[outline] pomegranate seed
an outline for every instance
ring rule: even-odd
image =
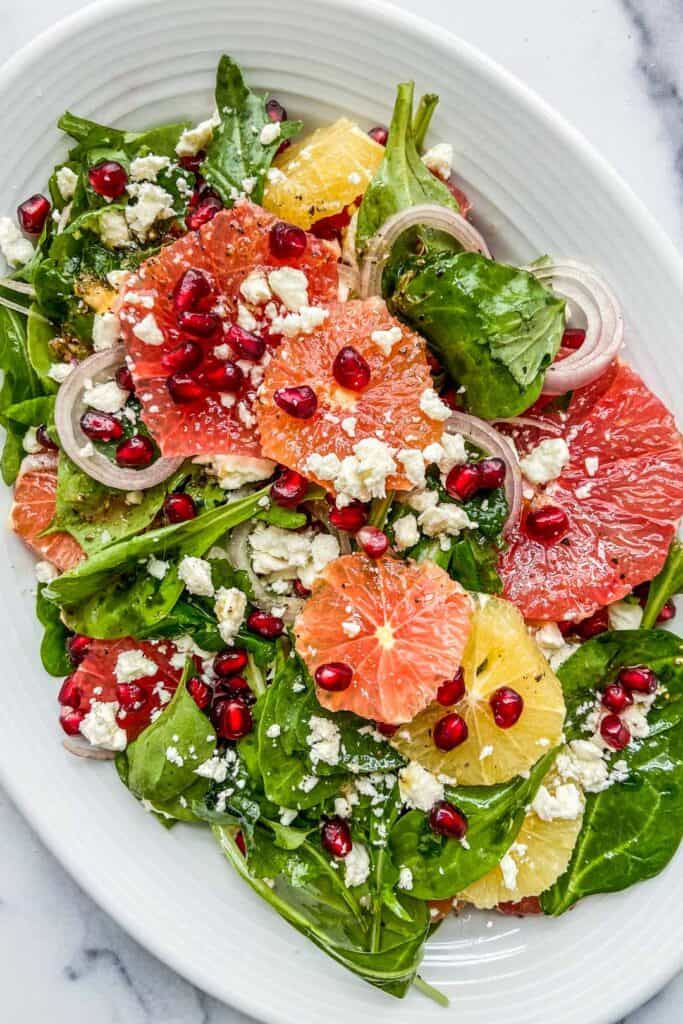
[[[389,738],[393,736],[399,730],[399,725],[389,723],[375,722],[375,727],[380,734]]]
[[[349,825],[343,818],[334,816],[321,823],[321,842],[324,849],[332,856],[339,859],[345,858],[350,852],[353,847]]]
[[[199,174],[201,165],[206,158],[206,150],[199,150],[196,154],[180,158],[178,162],[183,168],[195,174]]]
[[[496,910],[500,913],[507,916],[516,916],[521,917],[530,915],[541,914],[543,911],[540,900],[537,896],[527,896],[518,901],[507,901],[499,902],[496,906]]]
[[[268,639],[273,639],[282,635],[284,628],[284,622],[280,617],[261,611],[254,611],[248,616],[247,623],[249,629]]]
[[[211,294],[211,286],[205,274],[200,270],[189,267],[179,279],[173,291],[173,304],[177,313],[187,312],[196,309],[200,301]]]
[[[241,357],[247,359],[255,361],[259,360],[264,354],[266,346],[264,339],[234,324],[229,327],[225,333],[226,340]]]
[[[85,713],[80,710],[63,707],[60,712],[59,718],[62,729],[66,734],[71,736],[80,734],[80,725],[85,717]]]
[[[461,666],[457,671],[452,679],[444,681],[438,689],[436,697],[437,701],[443,706],[452,706],[462,699],[466,691],[464,679],[464,673]]]
[[[218,735],[222,738],[228,740],[238,740],[251,732],[253,723],[251,712],[246,702],[241,697],[234,697],[221,702],[216,725]]]
[[[244,375],[240,367],[234,361],[229,361],[204,371],[201,375],[201,383],[211,391],[238,393],[244,381]]]
[[[572,350],[578,350],[584,343],[586,334],[585,330],[579,329],[567,328],[564,332],[561,343],[561,346]]]
[[[82,698],[82,692],[74,680],[74,676],[68,676],[62,684],[58,693],[58,701],[60,705],[69,707],[73,709],[78,709]]]
[[[277,150],[275,156],[278,157],[282,153],[288,149],[292,144],[291,139],[284,139],[281,143]]]
[[[429,825],[433,832],[446,837],[460,840],[466,835],[468,825],[467,818],[462,812],[447,801],[441,800],[436,803],[429,814]]]
[[[289,260],[298,258],[303,255],[307,247],[306,233],[300,228],[279,220],[271,229],[269,236],[269,244],[272,255],[281,260]]]
[[[335,379],[341,386],[354,391],[362,391],[370,381],[370,367],[358,351],[353,346],[344,346],[337,354],[333,362],[332,369]]]
[[[119,684],[116,687],[117,700],[121,708],[126,711],[136,711],[143,707],[147,700],[147,695],[141,686],[132,682],[131,683]]]
[[[313,416],[317,408],[317,398],[315,392],[307,385],[294,387],[282,388],[274,392],[274,402],[289,415],[296,418],[307,419]]]
[[[304,585],[299,579],[295,579],[293,584],[295,593],[298,597],[304,599],[308,598],[311,594],[311,590]]]
[[[192,497],[186,493],[176,492],[168,495],[164,501],[164,512],[170,523],[181,523],[192,519],[197,516],[197,507]]]
[[[351,218],[348,208],[344,208],[341,212],[319,220],[312,225],[310,229],[311,233],[319,238],[332,241],[341,239],[341,232],[349,225]]]
[[[633,704],[633,699],[628,689],[621,682],[615,682],[608,685],[604,691],[601,700],[602,705],[609,710],[615,713],[620,713],[628,706]]]
[[[67,640],[66,646],[69,656],[76,665],[80,664],[87,654],[89,650],[92,641],[90,637],[79,634],[75,634]]]
[[[460,216],[467,218],[472,207],[472,204],[467,195],[457,184],[452,174],[448,179],[443,182],[455,199],[460,209]]]
[[[657,624],[669,621],[676,615],[676,608],[673,599],[669,598],[665,603],[658,615],[656,621]]]
[[[287,120],[287,113],[285,108],[280,104],[278,100],[274,98],[270,98],[266,103],[265,108],[268,118],[273,122],[281,122]]]
[[[331,662],[319,666],[315,672],[315,682],[321,689],[331,692],[340,692],[348,689],[352,681],[353,671],[350,666],[342,662]]]
[[[453,467],[448,474],[446,481],[446,492],[453,498],[464,501],[472,497],[481,488],[481,479],[478,464],[467,464]]]
[[[600,733],[604,741],[611,747],[616,750],[622,750],[629,744],[631,737],[629,729],[616,714],[609,714],[600,722]]]
[[[154,460],[155,454],[154,446],[150,438],[144,435],[136,434],[121,443],[116,450],[116,463],[125,468],[143,468],[147,466]]]
[[[201,201],[200,205],[186,216],[186,223],[188,230],[197,230],[210,221],[223,209],[223,205],[219,197],[214,195],[209,195]]]
[[[161,360],[162,368],[169,373],[180,373],[192,371],[200,364],[203,354],[200,345],[196,342],[187,340],[175,347],[163,353]]]
[[[381,530],[371,525],[365,525],[360,529],[356,535],[356,539],[365,553],[371,558],[379,558],[388,550],[389,542],[387,535]]]
[[[644,666],[634,666],[622,668],[617,677],[618,682],[629,690],[650,694],[655,692],[658,685],[658,681],[654,672],[650,669]]]
[[[271,496],[276,503],[284,507],[296,507],[304,498],[308,489],[308,482],[305,477],[293,470],[283,469],[278,477],[271,486]]]
[[[329,519],[330,523],[334,528],[355,533],[359,531],[364,525],[367,519],[367,506],[358,501],[352,501],[350,504],[340,509],[334,506],[329,513]]]
[[[175,373],[167,379],[167,387],[173,401],[177,404],[188,404],[199,400],[205,396],[206,392],[204,387],[190,376],[184,373]]]
[[[221,698],[239,696],[246,700],[253,696],[250,686],[246,679],[239,675],[233,675],[225,679],[220,680],[217,685],[216,697]]]
[[[443,716],[436,724],[433,731],[433,739],[437,748],[443,751],[449,751],[462,744],[468,738],[468,728],[464,719],[458,714],[454,712]]]
[[[215,314],[190,311],[185,311],[178,315],[178,324],[184,330],[195,335],[202,337],[208,337],[215,332],[220,323],[219,319]]]
[[[246,666],[248,662],[248,655],[246,651],[239,649],[234,650],[226,650],[216,655],[214,659],[213,666],[214,670],[218,676],[225,678],[236,674],[242,671]]]
[[[609,627],[608,613],[606,608],[600,608],[589,617],[577,623],[571,624],[571,631],[581,638],[587,640],[602,633],[608,631]]]
[[[116,370],[115,378],[117,385],[123,390],[133,392],[135,389],[133,378],[130,370],[125,364]]]
[[[128,182],[128,176],[125,169],[120,163],[113,161],[104,161],[92,167],[89,172],[89,181],[92,188],[97,194],[109,199],[116,199],[124,193]]]
[[[111,415],[90,409],[83,414],[80,421],[80,425],[83,432],[89,439],[107,442],[119,440],[123,435],[123,428],[120,422]]]
[[[487,490],[492,490],[500,487],[504,484],[506,473],[506,466],[504,460],[497,458],[485,458],[477,464],[481,488]]]
[[[388,128],[382,125],[377,125],[370,129],[367,134],[376,142],[382,146],[386,146],[388,135]]]
[[[56,451],[58,450],[58,446],[49,435],[46,424],[40,424],[36,430],[36,437],[39,444],[44,448],[48,450]]]
[[[530,538],[541,543],[556,543],[569,528],[569,521],[566,512],[558,506],[546,505],[529,512],[525,522],[526,532]]]
[[[201,711],[206,710],[211,702],[212,696],[212,689],[198,677],[193,677],[188,680],[187,686],[188,691]]]
[[[246,857],[246,846],[243,834],[240,829],[235,835],[235,842],[238,848],[244,857]]]
[[[490,705],[493,713],[495,724],[500,728],[508,728],[514,725],[522,714],[524,703],[523,699],[517,691],[508,687],[501,687],[490,696]]]
[[[17,209],[17,217],[22,230],[28,234],[35,235],[39,235],[51,210],[51,205],[48,199],[44,196],[40,194],[35,194],[20,204]]]

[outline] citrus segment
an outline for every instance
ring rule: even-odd
[[[327,565],[315,582],[312,595],[295,622],[296,647],[312,675],[319,666],[339,661],[354,671],[350,687],[340,692],[316,691],[321,705],[333,711],[349,710],[365,718],[393,724],[408,721],[433,699],[442,680],[457,671],[470,628],[470,600],[460,586],[432,562],[416,564],[384,557],[374,560],[360,553],[341,557]]]
[[[559,742],[564,722],[565,708],[560,683],[530,636],[519,612],[511,603],[499,598],[477,598],[468,642],[462,659],[466,692],[455,705],[447,708],[437,702],[431,704],[407,726],[393,737],[391,742],[407,758],[418,761],[425,769],[453,777],[462,785],[489,785],[505,781],[528,769],[544,754]],[[436,747],[433,736],[436,723],[451,711],[460,714],[467,726],[467,739],[449,752]],[[502,686],[513,690],[523,699],[523,709],[515,723],[506,729],[496,725],[490,699]]]
[[[222,211],[199,230],[187,234],[145,262],[137,273],[126,280],[118,306],[122,334],[132,363],[131,368],[144,421],[165,456],[207,454],[260,455],[260,444],[252,407],[267,361],[280,339],[270,333],[270,321],[266,312],[276,315],[287,311],[268,290],[267,274],[288,265],[304,273],[307,283],[306,302],[313,306],[337,298],[338,280],[336,256],[333,246],[312,236],[304,236],[304,250],[283,260],[271,252],[271,232],[278,219],[250,202],[238,202],[232,210]],[[208,294],[197,297],[191,309],[179,310],[174,291],[188,270],[198,271],[208,283]],[[261,271],[265,294],[239,291],[246,279],[254,271]],[[248,334],[237,336],[229,329],[238,323]],[[259,354],[245,353],[241,338]],[[222,374],[229,372],[234,378],[221,384]]]
[[[265,455],[313,479],[333,493],[335,489],[330,481],[316,477],[307,465],[309,456],[334,454],[340,460],[353,454],[355,445],[365,438],[382,440],[396,452],[405,448],[420,449],[441,439],[444,423],[429,418],[420,408],[421,395],[433,385],[423,340],[391,316],[382,300],[375,298],[363,301],[353,300],[328,307],[329,315],[320,327],[308,334],[300,334],[283,342],[268,367],[256,407]],[[346,347],[352,347],[370,369],[369,383],[359,391],[340,385],[333,371],[336,356]],[[307,418],[296,418],[278,405],[274,398],[275,393],[285,388],[311,388],[317,399],[316,411]],[[399,340],[394,341],[388,354],[371,338],[374,333],[396,330]],[[387,489],[408,489],[412,486],[404,474],[397,472],[387,478]]]
[[[683,449],[673,416],[630,367],[616,363],[597,381],[575,393],[565,413],[537,413],[538,429],[514,428],[511,433],[521,454],[527,453],[544,438],[564,437],[571,459],[559,478],[544,488],[537,488],[530,505],[535,508],[547,503],[562,508],[570,521],[568,531],[558,543],[546,545],[528,537],[523,522],[509,530],[509,548],[500,557],[499,570],[507,597],[515,603],[529,620],[581,619],[628,594],[635,585],[650,579],[661,569],[683,508]]]
[[[14,497],[9,520],[10,526],[32,550],[53,564],[61,571],[66,571],[80,562],[84,555],[83,549],[70,534],[63,532],[41,535],[50,525],[56,512],[58,458],[56,453],[47,452],[42,454],[26,456],[22,462],[15,486]]]
[[[269,175],[264,194],[264,207],[282,218],[306,229],[320,220],[339,213],[364,193],[384,157],[384,148],[372,139],[355,124],[344,117],[332,124],[318,129],[309,136],[287,148],[273,161],[278,173]]]
[[[554,883],[566,870],[582,826],[583,812],[570,819],[558,818],[543,820],[531,809],[526,815],[521,828],[504,861],[464,890],[458,897],[481,909],[489,909],[501,903],[515,903],[541,893]],[[543,784],[553,797],[562,779],[552,769],[545,778]]]

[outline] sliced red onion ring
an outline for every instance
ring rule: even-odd
[[[86,759],[101,760],[113,760],[117,754],[113,751],[94,746],[84,739],[75,736],[63,739],[63,746],[69,753]]]
[[[519,428],[529,428],[559,435],[563,433],[563,428],[561,424],[553,422],[549,420],[542,420],[527,416],[517,416],[497,419],[493,422]]]
[[[87,410],[82,398],[86,381],[106,380],[124,363],[126,353],[125,346],[119,345],[88,357],[75,368],[61,385],[57,394],[55,409],[55,423],[61,446],[72,461],[88,476],[110,487],[127,491],[148,489],[170,477],[184,462],[183,458],[159,458],[147,468],[139,470],[122,468],[113,463],[103,454],[96,450],[87,455],[88,440],[80,426],[81,415]]]
[[[285,608],[283,619],[288,625],[292,623],[304,603],[303,598],[275,595],[266,588],[261,577],[254,572],[250,554],[248,538],[253,529],[253,523],[245,522],[231,531],[227,547],[227,551],[230,562],[235,569],[245,572],[249,579],[254,595],[256,605],[261,609],[270,612],[273,607]]]
[[[588,384],[602,374],[616,357],[623,343],[623,317],[617,299],[603,278],[590,267],[569,258],[524,268],[583,313],[586,321],[586,335],[582,346],[570,355],[551,366],[546,372],[542,394],[560,395]]]
[[[466,251],[478,252],[490,258],[491,254],[486,242],[474,226],[458,213],[451,209],[437,204],[420,204],[399,212],[389,217],[369,242],[361,265],[360,276],[360,294],[362,299],[382,294],[382,277],[385,266],[393,247],[400,235],[412,227],[421,226],[435,229],[444,232],[457,240]]]
[[[502,459],[506,466],[505,483],[505,492],[509,510],[509,515],[504,528],[504,532],[519,521],[522,501],[522,477],[515,448],[509,440],[485,421],[463,413],[455,412],[445,421],[444,427],[450,434],[460,434],[489,456]]]
[[[341,262],[338,266],[339,286],[339,301],[346,301],[353,293],[358,294],[359,290],[359,273],[357,268]]]

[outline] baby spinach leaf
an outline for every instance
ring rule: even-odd
[[[298,133],[302,126],[301,122],[281,121],[279,134],[270,142],[261,141],[261,130],[272,123],[266,111],[266,97],[252,92],[246,85],[240,68],[229,56],[223,55],[219,62],[216,79],[216,104],[221,120],[207,149],[206,158],[201,167],[202,176],[217,190],[226,205],[231,205],[239,195],[247,194],[256,203],[262,202],[266,173],[281,143]]]
[[[641,625],[643,629],[653,627],[659,614],[669,598],[683,592],[683,543],[675,538],[670,547],[666,561],[661,571],[651,582]]]
[[[34,302],[29,309],[27,324],[27,351],[32,368],[40,380],[43,388],[47,394],[56,393],[58,385],[48,374],[54,360],[51,356],[51,350],[49,346],[55,335],[55,331],[51,324],[40,312],[37,306]]]
[[[21,314],[0,305],[0,368],[3,372],[3,379],[0,391],[0,422],[6,431],[5,444],[0,465],[4,482],[9,486],[16,478],[23,455],[22,440],[25,430],[7,417],[7,411],[9,407],[44,395],[44,388],[32,367],[28,356],[25,321]]]
[[[556,297],[528,272],[492,261],[477,253],[429,253],[418,263],[411,266],[401,275],[390,303],[394,311],[423,334],[453,379],[465,388],[463,399],[469,412],[488,419],[517,415],[534,402],[540,393],[544,371],[557,355],[564,327],[564,301]]]
[[[391,832],[390,847],[395,864],[409,867],[413,875],[412,895],[421,899],[442,899],[452,897],[498,864],[518,834],[529,805],[553,761],[557,751],[552,751],[543,756],[531,770],[528,778],[516,777],[507,782],[489,786],[458,786],[446,789],[447,799],[464,812],[468,820],[467,847],[432,832],[426,815],[413,809],[401,818]]]
[[[596,695],[624,666],[643,665],[650,667],[659,678],[660,688],[648,714],[649,736],[632,740],[626,749],[613,756],[626,764],[628,778],[599,793],[587,793],[583,823],[568,869],[540,899],[546,914],[561,914],[583,897],[596,893],[617,891],[659,873],[673,857],[683,836],[683,640],[662,630],[610,631],[587,642],[559,668],[558,675],[562,683],[568,714],[566,732],[569,739],[585,737],[580,712],[594,701]]]
[[[462,536],[453,542],[448,567],[449,574],[467,590],[483,593],[497,594],[502,592],[502,582],[497,570],[498,549],[478,531],[465,531]]]
[[[44,630],[40,648],[41,661],[48,674],[57,677],[63,677],[69,674],[73,668],[72,662],[67,653],[66,643],[69,635],[68,631],[61,620],[59,609],[43,596],[44,585],[38,585],[36,600],[36,615]]]
[[[130,132],[103,125],[87,119],[79,117],[67,111],[58,121],[58,127],[73,138],[78,144],[70,151],[70,161],[82,160],[92,149],[121,149],[130,160],[135,157],[144,149],[155,154],[175,158],[175,148],[181,133],[187,127],[187,123],[174,123],[160,126],[139,132]]]

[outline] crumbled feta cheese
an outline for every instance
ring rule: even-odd
[[[136,182],[145,181],[155,182],[160,171],[170,166],[170,159],[166,156],[154,154],[147,154],[149,155],[135,158],[130,165],[130,176],[131,180]]]
[[[211,118],[200,123],[195,128],[185,129],[182,133],[176,146],[176,154],[180,157],[194,156],[201,150],[206,148],[212,140],[214,131],[221,123],[220,115],[216,109]]]
[[[439,504],[439,496],[437,490],[424,490],[409,495],[407,499],[407,505],[418,513],[424,512],[428,509],[433,508]]]
[[[121,286],[128,278],[130,275],[130,271],[124,270],[111,270],[106,275],[106,280],[111,287],[118,290]]]
[[[279,168],[271,167],[267,172],[266,177],[270,184],[279,184],[286,180],[286,176]]]
[[[437,421],[445,421],[452,414],[452,410],[441,399],[433,388],[427,388],[422,393],[420,399],[420,409],[428,418]]]
[[[170,567],[170,562],[156,558],[153,554],[148,559],[146,565],[147,573],[157,580],[161,580],[164,579]]]
[[[246,301],[255,305],[260,305],[269,302],[272,298],[272,293],[265,275],[263,271],[259,270],[254,270],[243,280],[240,286],[240,293]]]
[[[413,875],[411,869],[406,866],[401,866],[399,871],[398,888],[408,891],[412,890],[413,886]]]
[[[443,180],[447,180],[450,176],[452,168],[453,158],[453,146],[448,143],[441,143],[432,147],[422,155],[422,160],[426,167]]]
[[[321,480],[328,481],[334,480],[338,476],[341,467],[341,463],[338,457],[333,453],[322,455],[318,453],[313,453],[308,458],[306,464],[306,471]]]
[[[298,814],[298,810],[281,807],[279,810],[280,823],[286,827],[292,824],[292,823],[296,818]]]
[[[416,545],[420,538],[416,516],[412,514],[404,515],[394,523],[394,538],[396,547],[400,552]]]
[[[639,604],[626,601],[617,601],[608,606],[608,617],[610,629],[614,630],[633,629],[639,629],[643,616],[643,610]]]
[[[219,756],[214,755],[198,766],[193,772],[200,776],[214,781],[220,784],[225,781],[228,773],[228,765],[225,759]]]
[[[256,482],[269,478],[275,471],[276,463],[268,459],[250,456],[234,455],[211,455],[195,457],[193,463],[206,466],[209,472],[217,477],[219,485],[226,490],[233,490],[241,488],[247,484]]]
[[[279,138],[281,131],[281,123],[276,121],[267,123],[261,130],[259,137],[261,144],[265,146],[272,144],[275,140]]]
[[[43,584],[47,584],[54,580],[59,575],[58,571],[54,565],[48,561],[43,560],[35,564],[35,575],[38,582]]]
[[[534,484],[545,484],[557,478],[568,463],[570,458],[569,450],[566,441],[562,438],[547,438],[542,441],[524,457],[520,459],[519,464],[523,474],[528,481]]]
[[[383,442],[373,437],[361,439],[353,448],[354,454],[343,458],[335,483],[338,507],[342,508],[351,503],[353,499],[366,502],[374,498],[383,498],[386,494],[386,478],[397,471],[397,467],[393,457],[393,449]]]
[[[398,773],[399,788],[401,799],[408,807],[428,812],[436,802],[444,798],[444,787],[433,774],[426,770],[417,761],[411,761],[408,765],[400,769]]]
[[[121,684],[132,682],[142,678],[149,678],[158,673],[158,667],[154,661],[146,656],[138,648],[119,653],[114,671],[117,682]]]
[[[334,812],[336,816],[343,818],[347,818],[351,817],[352,811],[352,807],[350,801],[344,797],[337,797],[334,802]]]
[[[165,757],[167,761],[175,766],[180,768],[184,766],[184,759],[175,745],[170,745],[166,748]]]
[[[443,534],[451,536],[457,535],[464,529],[473,528],[474,524],[469,519],[463,508],[459,505],[452,503],[442,503],[426,509],[419,517],[419,524],[423,532],[428,536],[433,537]]]
[[[544,784],[540,786],[531,805],[531,809],[541,820],[552,821],[557,819],[568,820],[574,820],[580,816],[583,810],[584,802],[581,792],[574,783],[564,783],[557,786],[553,795]]]
[[[365,846],[359,842],[354,842],[351,850],[344,860],[344,878],[346,886],[350,888],[364,884],[369,876],[370,872],[370,860],[368,852]]]
[[[236,587],[228,588],[222,587],[217,590],[214,608],[218,622],[218,626],[221,637],[226,644],[231,644],[241,625],[246,611],[247,601],[246,595]]]
[[[238,308],[237,323],[244,331],[253,332],[258,328],[258,322],[250,310],[242,303],[238,301]]]
[[[356,617],[341,621],[341,627],[344,634],[348,637],[352,639],[356,637],[360,634],[362,628],[362,624]]]
[[[51,365],[47,375],[58,383],[63,383],[66,378],[70,375],[74,368],[74,364],[70,363],[59,362],[51,364]]]
[[[415,487],[420,488],[424,488],[425,484],[425,465],[423,456],[421,451],[417,449],[401,449],[396,456],[398,462],[402,464],[406,476],[411,484]]]
[[[289,313],[284,316],[278,315],[272,318],[272,332],[287,337],[293,337],[300,333],[309,334],[323,323],[329,315],[328,310],[318,306],[303,306],[297,313]]]
[[[93,348],[96,353],[110,348],[117,344],[121,336],[120,323],[117,315],[110,312],[106,312],[103,314],[95,314],[92,334]]]
[[[78,176],[69,166],[64,166],[59,168],[56,174],[56,182],[58,190],[61,196],[66,202],[73,198],[78,180]]]
[[[94,446],[91,441],[87,441],[78,451],[80,456],[84,458],[90,458],[95,454],[95,450]]]
[[[126,504],[133,505],[139,505],[144,501],[144,496],[142,491],[131,491],[126,493],[125,498]]]
[[[555,670],[575,652],[578,647],[574,644],[567,643],[557,624],[553,622],[549,622],[540,627],[533,632],[535,642],[551,666]]]
[[[153,346],[158,346],[164,344],[164,336],[157,323],[153,314],[149,312],[133,329],[133,334],[144,343]]]
[[[184,556],[178,565],[178,575],[189,592],[194,595],[212,597],[214,593],[210,563],[203,559],[193,556]]]
[[[31,243],[21,233],[18,228],[9,217],[0,217],[0,249],[8,264],[13,267],[21,266],[29,262],[33,256],[34,249]]]
[[[304,776],[300,782],[298,787],[302,792],[307,793],[312,791],[319,781],[317,776],[310,775],[308,776]]]
[[[116,702],[101,702],[96,700],[91,702],[90,709],[81,722],[79,728],[80,732],[93,746],[112,751],[123,751],[127,744],[126,731],[122,730],[115,719],[120,705]]]
[[[308,279],[302,271],[294,268],[285,266],[270,272],[268,276],[268,283],[273,292],[284,304],[288,310],[297,313],[304,307],[308,305]]]
[[[122,390],[114,379],[84,388],[83,401],[86,406],[102,412],[113,413],[120,411],[128,399],[128,391]]]
[[[468,458],[464,438],[459,434],[453,434],[444,430],[441,442],[428,445],[423,451],[423,457],[426,464],[437,464],[443,482],[454,466],[465,464]]]
[[[312,715],[309,720],[310,729],[306,741],[310,749],[310,759],[315,766],[321,761],[329,765],[335,765],[339,763],[341,740],[341,733],[335,722],[328,718]]]
[[[129,193],[135,197],[136,201],[125,208],[125,215],[127,223],[132,231],[139,239],[144,240],[149,230],[157,220],[166,220],[175,216],[173,208],[173,197],[164,189],[157,185],[147,182],[140,184],[127,186]]]
[[[29,427],[24,434],[22,441],[22,447],[25,452],[29,454],[36,454],[42,452],[42,446],[37,437],[37,427]]]
[[[566,781],[578,781],[584,791],[598,793],[609,787],[608,771],[601,748],[591,741],[583,740],[574,740],[557,755],[556,764],[559,775]]]
[[[632,738],[637,739],[646,738],[649,734],[649,724],[647,718],[647,705],[643,711],[643,706],[635,703],[627,708],[621,713],[622,721],[630,731]]]
[[[395,344],[402,340],[403,334],[401,328],[396,325],[387,330],[376,330],[372,332],[370,336],[372,341],[379,347],[385,357],[390,357],[392,349]]]
[[[243,178],[241,183],[243,191],[246,195],[250,195],[257,183],[258,179],[256,176],[249,176],[244,178]]]
[[[518,866],[512,856],[511,851],[508,851],[501,860],[499,866],[503,876],[503,884],[506,889],[512,891],[516,888],[518,871]]]
[[[266,736],[269,738],[274,739],[280,736],[281,732],[281,728],[279,724],[273,723],[266,731]]]
[[[356,430],[357,422],[356,417],[351,416],[343,418],[340,425],[343,431],[350,437],[354,438]]]
[[[127,247],[131,245],[131,237],[125,216],[117,210],[103,210],[99,216],[98,223],[100,238],[103,244],[107,247],[113,249]]]

